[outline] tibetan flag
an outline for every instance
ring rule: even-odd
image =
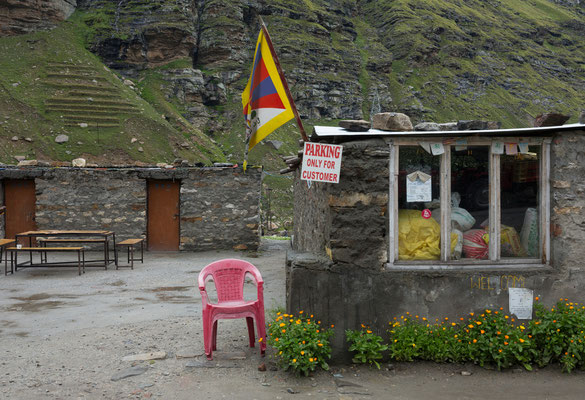
[[[246,151],[244,165],[246,169],[248,151],[263,139],[276,129],[293,118],[294,114],[287,96],[285,88],[279,74],[270,48],[262,29],[259,34],[256,46],[253,67],[248,83],[242,95],[243,112],[246,120]]]

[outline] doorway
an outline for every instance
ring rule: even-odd
[[[36,196],[35,183],[34,179],[6,179],[4,182],[4,202],[6,207],[5,216],[5,237],[13,239],[16,234],[27,231],[36,230],[35,214],[36,206]]]
[[[148,249],[152,251],[179,251],[179,231],[180,227],[179,223],[180,211],[179,199],[180,191],[180,182],[168,180],[148,180],[147,185],[148,204],[147,211],[147,233]]]

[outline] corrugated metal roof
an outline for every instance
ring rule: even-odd
[[[314,126],[314,134],[319,137],[328,137],[341,136],[346,137],[373,136],[412,137],[437,136],[510,136],[548,136],[560,131],[585,129],[585,124],[574,123],[558,126],[503,129],[490,130],[440,131],[385,131],[374,129],[364,132],[352,132],[340,127],[330,126]]]

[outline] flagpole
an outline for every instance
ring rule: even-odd
[[[261,24],[262,31],[263,31],[267,41],[267,43],[272,55],[278,72],[290,104],[302,137],[303,141],[308,142],[309,140],[306,134],[299,114],[291,94],[285,77],[283,72],[277,55],[274,49],[270,36],[262,18],[259,16]]]

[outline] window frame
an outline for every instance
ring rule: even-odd
[[[467,259],[461,260],[450,260],[450,243],[451,225],[450,221],[451,205],[451,143],[460,138],[435,136],[428,137],[401,138],[390,140],[389,146],[388,245],[388,262],[385,267],[389,270],[436,270],[465,269],[511,269],[544,268],[550,266],[550,146],[552,137],[466,137],[468,146],[491,146],[493,142],[516,143],[522,142],[532,146],[541,146],[539,165],[538,213],[539,217],[539,258],[501,258],[500,230],[501,215],[500,192],[501,156],[490,152],[489,159],[490,204],[489,211],[489,232],[490,236],[488,260]],[[441,256],[439,260],[398,260],[398,192],[399,152],[400,146],[419,146],[419,142],[435,142],[442,141],[445,151],[441,156],[440,164],[441,238]]]

